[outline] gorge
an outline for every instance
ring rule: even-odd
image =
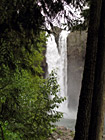
[[[48,66],[47,73],[49,74],[54,68],[57,73],[58,77],[58,82],[60,86],[61,91],[60,92],[61,96],[66,96],[66,98],[67,100],[60,106],[59,111],[62,111],[64,114],[64,118],[71,119],[76,119],[76,115],[78,106],[79,97],[81,85],[83,70],[85,55],[86,37],[87,35],[85,31],[79,32],[81,31],[75,31],[70,33],[70,32],[62,30],[58,28],[55,28],[54,33],[49,36],[51,37],[48,38],[46,54],[46,61]]]

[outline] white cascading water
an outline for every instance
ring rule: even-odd
[[[55,37],[52,35],[51,34],[49,38],[48,39],[47,44],[46,57],[46,61],[48,65],[48,73],[50,74],[52,70],[56,70],[58,77],[58,82],[60,86],[60,93],[62,97],[66,97],[66,101],[61,104],[59,108],[59,112],[60,111],[64,113],[64,118],[70,118],[70,114],[71,115],[68,108],[67,90],[67,37],[69,32],[68,32],[64,30],[62,30],[59,36],[59,44],[58,48],[57,45],[55,41]]]

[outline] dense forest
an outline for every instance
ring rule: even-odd
[[[55,122],[59,120],[63,115],[62,113],[54,110],[54,109],[59,107],[59,104],[66,100],[58,95],[60,88],[57,82],[57,77],[55,72],[53,70],[47,79],[44,79],[43,74],[44,72],[41,66],[43,62],[44,57],[43,52],[45,48],[48,35],[46,35],[46,31],[50,33],[46,26],[46,22],[53,30],[53,25],[52,21],[56,18],[59,24],[60,22],[60,16],[64,15],[66,23],[68,29],[77,30],[87,30],[88,34],[85,62],[83,78],[81,91],[78,110],[77,119],[75,130],[74,140],[102,140],[103,127],[104,115],[104,95],[105,81],[104,77],[105,71],[105,22],[105,0],[49,0],[10,0],[12,1],[5,0],[1,0],[0,7],[0,140],[46,140],[51,134],[55,129]],[[81,14],[84,18],[84,22],[78,18],[74,18],[73,7],[76,10],[82,10]],[[68,13],[66,12],[65,5],[72,6]],[[88,5],[91,8],[88,10],[84,10],[84,5]],[[53,95],[53,99],[49,97]]]

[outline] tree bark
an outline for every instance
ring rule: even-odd
[[[88,140],[102,140],[103,131],[104,119],[104,104],[105,88],[105,0],[102,0],[102,8],[101,12],[100,29],[99,34],[98,47],[96,65],[95,79],[94,88],[92,103],[91,118],[89,133],[89,135]]]
[[[87,140],[88,138],[89,127],[90,123],[91,111],[92,101],[94,85],[95,68],[96,62],[96,57],[98,40],[99,26],[100,20],[101,8],[102,0],[92,0],[91,3],[90,15],[90,19],[88,33],[87,43],[86,54],[85,64],[83,78],[81,92],[80,96],[78,112],[77,116],[77,120],[75,130],[75,135],[74,140]]]

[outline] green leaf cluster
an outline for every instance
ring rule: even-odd
[[[0,79],[0,139],[10,140],[42,140],[49,136],[52,131],[52,128],[55,127],[54,123],[62,117],[62,113],[55,111],[55,108],[57,108],[59,103],[61,103],[64,99],[58,96],[59,88],[56,78],[53,71],[49,78],[45,80],[42,76],[43,72],[41,65],[44,57],[43,54],[44,47],[46,44],[47,37],[44,32],[40,31],[37,35],[31,32],[31,37],[27,36],[23,29],[23,33],[19,33],[16,31],[11,29],[11,31],[5,30],[2,34],[0,40],[0,74],[1,72]]]
[[[1,0],[0,9],[0,139],[3,140],[43,140],[47,138],[50,134],[55,126],[54,123],[60,119],[63,114],[56,111],[60,103],[65,100],[59,96],[59,86],[57,83],[57,79],[53,71],[49,78],[45,80],[42,75],[43,75],[43,71],[41,67],[42,62],[44,57],[43,52],[46,45],[47,38],[46,34],[42,29],[44,24],[45,18],[41,13],[40,7],[36,1],[37,0],[10,0],[12,1],[5,0]]]
[[[38,76],[34,76],[26,70],[22,70],[20,73],[18,69],[17,69],[12,78],[11,83],[8,84],[5,88],[1,89],[0,108],[1,106],[0,113],[0,125],[6,130],[3,130],[4,136],[6,140],[7,140],[10,135],[11,139],[16,140],[17,138],[23,140],[40,140],[45,139],[49,136],[52,131],[51,130],[55,127],[54,123],[59,120],[62,116],[63,115],[61,112],[57,112],[56,109],[63,100],[64,102],[64,98],[60,97],[59,94],[59,85],[57,84],[57,80],[53,72],[51,74],[49,78],[45,80],[45,79],[41,78]]]

